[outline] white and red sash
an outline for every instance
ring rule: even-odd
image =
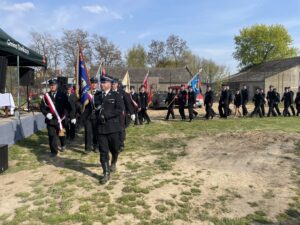
[[[62,121],[63,120],[65,119],[65,116],[64,116],[61,118],[58,113],[54,104],[50,96],[49,97],[49,93],[46,93],[45,95],[45,99],[47,103],[47,104],[50,109],[52,115],[56,116],[56,117],[58,121],[60,130],[63,130]]]

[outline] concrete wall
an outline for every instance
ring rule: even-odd
[[[299,85],[300,87],[300,66],[296,66],[298,67],[295,67],[268,78],[265,79],[265,91],[267,91],[270,85],[272,85],[277,88],[277,90],[280,94],[281,96],[284,91],[284,87],[291,87],[291,88],[296,94],[298,87]]]

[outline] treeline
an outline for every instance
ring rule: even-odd
[[[76,63],[77,42],[79,42],[83,48],[84,53],[88,68],[97,67],[102,60],[105,66],[109,67],[113,66],[122,67],[120,66],[135,67],[158,67],[162,68],[175,67],[181,67],[188,66],[192,73],[196,73],[202,66],[202,78],[204,82],[210,83],[228,74],[228,68],[223,65],[219,65],[212,60],[203,58],[193,53],[188,46],[186,41],[176,35],[170,35],[165,41],[157,40],[152,40],[146,48],[139,44],[134,45],[124,53],[120,50],[119,46],[104,37],[97,34],[91,34],[86,31],[79,29],[73,30],[64,30],[61,38],[57,38],[48,33],[31,32],[31,48],[35,50],[39,53],[46,56],[48,60],[49,73],[54,77],[57,70],[63,70],[64,75],[71,77],[74,76],[74,66]]]

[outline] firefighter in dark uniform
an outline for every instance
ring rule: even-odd
[[[81,121],[83,122],[85,130],[85,149],[86,153],[90,153],[92,151],[96,152],[97,150],[97,136],[95,131],[96,129],[96,118],[95,113],[89,113],[90,111],[93,112],[95,108],[93,101],[94,96],[100,91],[98,89],[97,91],[98,85],[98,79],[94,77],[93,76],[90,80],[91,86],[91,98],[89,103],[86,107],[84,111],[81,116]]]
[[[257,87],[255,95],[253,96],[253,100],[255,107],[253,111],[250,116],[253,117],[255,115],[259,114],[260,117],[263,117],[261,110],[261,106],[263,103],[263,97],[261,93],[261,90],[258,88]]]
[[[297,114],[295,115],[299,116],[300,112],[300,85],[298,88],[298,91],[296,95],[295,102],[296,107],[297,111]]]
[[[47,125],[48,134],[49,138],[49,144],[51,152],[51,156],[54,157],[58,154],[58,151],[64,151],[66,147],[65,142],[65,116],[68,112],[71,120],[71,123],[76,124],[76,121],[74,113],[70,104],[69,104],[67,95],[63,92],[57,90],[57,79],[53,79],[49,81],[50,88],[50,92],[44,95],[40,105],[40,109],[43,114],[46,118],[45,117],[45,122]],[[60,141],[60,146],[58,146],[58,138]]]
[[[207,90],[205,94],[204,100],[204,104],[206,112],[205,118],[207,119],[211,118],[212,120],[215,115],[216,115],[213,109],[212,108],[214,99],[213,92],[211,89],[211,86],[209,86],[208,85]]]
[[[130,98],[129,93],[126,93],[123,89],[122,84],[117,83],[119,82],[118,79],[113,79],[112,84],[112,91],[114,91],[118,93],[123,101],[124,107],[123,113],[122,114],[120,118],[121,119],[122,129],[120,132],[120,151],[123,151],[125,147],[126,131],[125,129],[130,125],[131,120],[135,121],[135,116],[134,111]]]
[[[291,95],[289,91],[288,87],[285,87],[285,91],[282,97],[281,101],[285,103],[284,104],[283,116],[291,116],[290,111],[289,113],[289,108],[292,102]]]
[[[227,85],[226,88],[228,95],[228,104],[227,111],[228,109],[227,113],[228,112],[227,116],[230,116],[232,114],[232,110],[230,108],[230,104],[232,104],[234,99],[233,96],[233,95],[230,89],[229,85]]]
[[[168,93],[166,97],[165,102],[167,104],[168,108],[167,114],[165,118],[165,120],[169,120],[169,116],[171,115],[173,120],[174,119],[175,119],[174,109],[175,101],[176,93],[175,95],[175,90],[172,90],[172,88],[168,88]]]
[[[242,95],[239,89],[237,89],[235,94],[234,99],[235,112],[234,116],[237,117],[237,115],[242,116],[242,113],[240,112],[240,108],[242,104]]]
[[[143,124],[144,120],[146,120],[148,125],[151,121],[149,117],[147,112],[148,108],[148,95],[145,91],[145,87],[143,84],[140,88],[140,92],[139,94],[141,105],[141,109],[139,114],[139,118],[140,124]]]
[[[72,116],[73,114],[76,118],[77,102],[76,96],[73,92],[73,86],[72,84],[68,84],[66,88],[67,88],[67,92],[66,93],[68,97],[68,101],[72,108]],[[69,113],[67,113],[66,118],[66,135],[67,139],[71,140],[72,141],[75,137],[76,124],[72,123],[71,122],[71,114]]]
[[[263,116],[265,116],[265,103],[267,102],[266,99],[265,93],[263,89],[260,90],[263,100],[263,101],[261,105],[261,111]]]
[[[279,109],[279,106],[278,106],[280,102],[280,94],[278,93],[276,88],[273,89],[275,94],[276,98],[274,105],[274,108],[278,116],[279,115],[280,117],[281,113]]]
[[[289,86],[288,88],[290,95],[290,97],[292,101],[290,105],[291,110],[294,117],[296,115],[294,105],[293,107],[294,99],[294,93]]]
[[[131,93],[130,94],[130,98],[133,108],[135,116],[135,119],[134,123],[135,125],[139,125],[140,123],[139,124],[138,114],[141,109],[141,108],[140,104],[141,105],[140,101],[139,94],[135,92],[135,89],[133,85],[130,89]]]
[[[179,92],[177,96],[178,100],[179,109],[179,113],[181,117],[181,120],[185,120],[186,119],[185,112],[184,108],[185,108],[187,97],[187,93],[185,89],[185,85],[182,84]]]
[[[227,118],[228,114],[229,98],[229,96],[226,85],[222,85],[222,90],[220,95],[219,104],[218,108],[220,117],[223,118]]]
[[[120,138],[119,134],[122,129],[122,125],[120,119],[124,109],[124,103],[120,96],[118,92],[112,91],[111,86],[112,78],[105,76],[101,76],[101,92],[97,92],[94,97],[95,110],[95,114],[97,119],[96,128],[100,154],[100,161],[103,171],[104,176],[100,179],[100,183],[104,184],[109,181],[110,177],[110,172],[115,170],[119,152],[120,148]],[[112,156],[111,166],[109,166],[109,152],[111,152]],[[88,108],[89,110],[92,108]]]
[[[191,122],[198,114],[194,109],[194,108],[196,104],[196,95],[192,88],[192,86],[189,86],[188,89],[188,106],[189,118],[189,122]]]
[[[274,93],[274,88],[271,84],[267,93],[267,97],[266,97],[268,104],[269,109],[268,112],[267,116],[270,117],[270,115],[274,116],[276,117],[277,115],[274,108],[277,97],[275,91]]]
[[[249,100],[249,95],[248,90],[246,85],[244,85],[242,91],[241,89],[242,101],[242,110],[243,116],[246,116],[248,113],[247,107],[246,106]]]

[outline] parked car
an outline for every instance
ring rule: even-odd
[[[154,109],[158,109],[167,108],[167,103],[166,105],[165,100],[167,96],[167,92],[157,92],[153,94],[152,99],[152,104],[149,106]]]

